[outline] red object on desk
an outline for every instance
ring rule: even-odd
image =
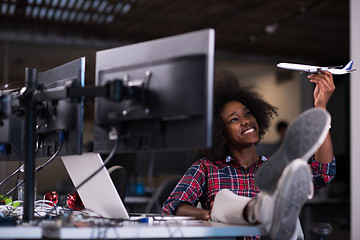
[[[44,199],[49,201],[53,203],[49,203],[50,206],[53,206],[57,204],[59,199],[59,196],[57,192],[55,191],[49,191],[51,192],[46,192],[45,196],[44,194]]]
[[[75,210],[81,210],[85,209],[85,208],[81,199],[78,193],[77,192],[75,193],[69,194],[67,198],[67,204],[70,209]]]

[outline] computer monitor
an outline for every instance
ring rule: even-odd
[[[22,159],[22,149],[24,141],[24,137],[23,130],[25,122],[24,119],[16,114],[12,114],[12,99],[19,94],[20,88],[16,89],[4,89],[0,91],[0,161],[18,161]]]
[[[183,150],[206,148],[211,146],[213,86],[214,58],[214,51],[215,33],[212,28],[130,45],[96,52],[96,74],[95,78],[97,86],[109,86],[109,91],[113,99],[99,97],[95,98],[94,152],[105,154],[111,152],[117,137],[121,137],[121,142],[117,153],[133,152],[153,150]],[[120,135],[115,129],[120,129]]]
[[[56,100],[46,100],[48,95],[52,99],[52,95],[56,90],[63,89],[67,87],[84,87],[85,77],[85,57],[72,61],[43,72],[38,73],[37,78],[37,85],[40,90],[34,94],[37,99],[40,95],[43,101],[38,102],[39,106],[36,115],[36,133],[37,137],[36,144],[36,150],[35,154],[36,158],[50,157],[60,148],[60,140],[59,138],[60,132],[64,133],[64,141],[61,150],[58,154],[58,156],[82,154],[83,122],[83,115],[84,101],[82,97],[75,99],[65,98]]]
[[[24,119],[14,116],[8,116],[6,117],[0,117],[0,161],[17,161],[22,160],[22,150],[24,139],[23,129],[25,124]],[[5,101],[11,101],[11,95],[6,93],[2,96],[8,99]]]
[[[59,135],[60,130],[64,133],[64,142],[61,151],[57,154],[60,156],[78,154],[82,154],[83,118],[83,98],[71,99],[46,100],[47,96],[52,94],[51,90],[64,89],[69,86],[78,87],[84,87],[85,71],[85,58],[83,57],[37,74],[35,98],[41,95],[44,100],[40,103],[33,103],[37,104],[36,137],[36,157],[39,158],[52,156],[60,146]],[[19,101],[15,104],[12,101],[16,101],[21,94],[19,89],[1,90],[1,105],[0,128],[0,161],[19,160],[23,160],[24,136],[24,128],[25,124],[23,113],[10,110],[12,105],[20,105]],[[11,116],[4,116],[9,114]]]

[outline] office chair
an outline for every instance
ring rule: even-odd
[[[329,237],[332,231],[332,227],[329,223],[325,222],[315,222],[317,223],[312,223],[309,229],[310,237],[311,235],[311,240],[324,240]]]
[[[168,179],[161,183],[153,195],[152,199],[146,207],[146,213],[150,213],[161,214],[162,206],[163,204],[169,196],[179,181],[181,177],[172,177]]]

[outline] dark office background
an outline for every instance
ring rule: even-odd
[[[300,1],[277,0],[267,2],[256,0],[226,1],[197,1],[183,0],[167,1],[163,0],[151,1],[132,0],[112,1],[108,0],[92,1],[85,0],[63,1],[33,0],[29,1],[0,1],[0,77],[2,85],[9,84],[9,88],[24,86],[24,67],[33,67],[41,71],[49,69],[82,56],[86,56],[86,85],[94,84],[95,51],[169,36],[207,28],[214,28],[216,32],[216,52],[230,61],[264,62],[275,65],[279,61],[295,62],[329,66],[346,64],[349,59],[349,2],[333,0],[327,1],[310,0]],[[334,232],[330,239],[348,239],[349,227],[349,76],[335,76],[336,90],[330,101],[328,108],[332,116],[332,127],[331,132],[335,155],[337,159],[337,175],[332,185],[320,194],[326,195],[328,201],[307,206],[311,211],[311,221],[328,221],[334,226]],[[196,158],[197,152],[158,153],[153,163],[149,161],[150,153],[119,155],[116,164],[123,164],[133,173],[146,179],[150,164],[153,164],[153,176],[161,176],[165,174],[181,175]],[[311,94],[308,86],[304,86],[302,98],[302,109],[312,105]],[[92,119],[92,101],[85,103],[85,120]],[[91,132],[83,135],[91,137]]]

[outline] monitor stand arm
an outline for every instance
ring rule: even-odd
[[[26,96],[24,100],[25,112],[25,137],[24,142],[26,143],[24,147],[24,168],[25,172],[24,181],[25,179],[24,188],[24,197],[23,220],[25,222],[31,222],[34,218],[34,212],[35,188],[35,156],[36,130],[36,105],[33,100],[34,100],[34,92],[30,91]],[[26,89],[34,89],[37,81],[37,69],[27,68],[25,70],[25,81]]]

